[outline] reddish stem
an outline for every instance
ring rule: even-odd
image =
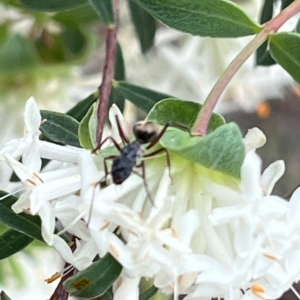
[[[117,42],[117,36],[119,13],[119,0],[113,0],[114,10],[115,22],[114,26],[110,26],[107,30],[106,37],[106,46],[105,65],[103,71],[103,77],[101,86],[99,88],[99,99],[97,113],[97,120],[96,143],[98,145],[101,143],[103,130],[105,123],[107,115],[109,100],[112,84],[112,80],[114,77],[114,72],[116,52]]]
[[[202,108],[199,113],[193,128],[191,132],[195,135],[200,135],[202,136],[206,134],[208,124],[214,109],[218,101],[220,96],[232,78],[243,64],[268,37],[269,34],[272,33],[277,32],[280,27],[288,20],[300,10],[300,0],[296,0],[282,11],[275,17],[265,24],[265,26],[261,32],[246,46],[230,64],[218,80],[211,91],[204,103]]]

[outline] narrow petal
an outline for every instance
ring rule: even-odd
[[[114,293],[114,300],[138,300],[139,298],[139,291],[138,286],[140,279],[141,278],[127,278],[125,277],[124,279],[123,277],[120,285]]]
[[[260,183],[263,191],[266,196],[270,195],[273,189],[276,182],[281,178],[285,171],[285,166],[284,161],[280,160],[274,162],[267,167],[263,173],[261,177]]]
[[[31,136],[38,135],[39,131],[39,127],[41,122],[41,117],[39,108],[37,106],[35,99],[31,96],[27,101],[25,107],[24,115],[25,125],[25,138],[29,136]]]
[[[241,170],[241,176],[243,184],[243,193],[244,197],[247,202],[251,202],[255,201],[261,197],[262,191],[261,193],[260,179],[261,161],[258,155],[252,150],[246,154]]]
[[[300,213],[300,187],[298,187],[294,192],[290,200],[289,204],[289,208],[287,217],[289,222],[292,224],[298,224],[299,227]]]
[[[39,209],[38,213],[42,221],[42,234],[43,238],[48,245],[52,245],[53,243],[54,236],[55,222],[55,217],[53,209],[50,203],[44,203],[44,205]]]
[[[34,137],[31,143],[28,148],[24,151],[22,158],[22,163],[33,171],[35,172],[39,172],[41,168],[41,164],[42,164],[40,156],[38,149],[38,145],[39,139],[37,135],[36,137]]]
[[[123,115],[118,107],[114,104],[113,104],[109,111],[109,118],[112,128],[111,126],[111,130],[112,134],[111,135],[116,141],[118,143],[122,142],[122,138],[120,137],[120,133],[117,124],[116,117],[117,117],[120,123],[121,128],[125,136],[125,137],[129,137],[130,132],[128,127],[124,119]]]

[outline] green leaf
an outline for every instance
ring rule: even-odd
[[[58,33],[51,33],[47,31],[44,31],[35,41],[35,46],[38,53],[41,61],[44,63],[53,65],[54,63],[58,63],[65,62],[66,60],[64,46],[64,42],[61,37],[61,33],[57,34]],[[48,42],[51,41],[51,43]]]
[[[288,6],[293,2],[295,1],[293,0],[281,0],[282,4],[281,2],[281,10],[282,10]]]
[[[158,290],[159,289],[154,286],[152,286],[152,287],[142,294],[140,295],[139,300],[147,300],[151,299],[157,292]]]
[[[88,0],[88,1],[91,6],[97,13],[108,26],[113,25],[114,23],[114,14],[113,9],[112,0]]]
[[[13,229],[30,237],[37,240],[44,241],[41,235],[41,224],[39,216],[34,216],[23,213],[17,214],[11,210],[11,206],[16,202],[17,198],[13,196],[10,196],[0,201],[0,221]],[[0,190],[0,197],[2,198],[8,194]]]
[[[64,46],[65,56],[66,60],[70,60],[77,57],[78,55],[82,54],[85,49],[86,44],[86,40],[84,35],[79,28],[67,28],[62,32],[61,36],[64,42]]]
[[[117,43],[116,60],[115,64],[114,77],[115,80],[121,80],[121,81],[126,79],[124,61],[121,47],[120,47],[119,43]],[[109,106],[107,107],[111,107],[115,103],[122,112],[124,111],[125,101],[125,97],[124,97],[118,93],[112,88],[109,101]]]
[[[51,141],[65,145],[69,145],[77,147],[81,147],[78,138],[78,130],[79,124],[77,120],[68,115],[61,113],[43,110],[41,111],[42,119],[46,121],[39,127],[42,133],[46,138],[51,140]]]
[[[134,0],[140,4],[152,15],[159,20],[172,28],[195,35],[217,37],[237,37],[256,34],[263,28],[249,17],[236,5],[232,1],[218,0],[203,1],[187,0]]]
[[[217,171],[223,174],[228,175],[236,179],[240,179],[240,170],[244,159],[245,153],[244,145],[243,143],[241,134],[236,124],[232,123],[227,124],[217,128],[211,133],[204,137],[200,137],[196,136],[192,137],[187,133],[181,130],[174,128],[172,128],[166,132],[160,140],[160,144],[171,152],[173,151],[180,156],[186,159],[194,162],[210,170]]]
[[[163,125],[164,125],[171,121],[179,123],[191,129],[193,127],[200,110],[201,110],[202,106],[201,104],[195,102],[187,101],[176,99],[164,99],[156,104],[149,113],[147,117],[147,120]],[[211,132],[220,126],[224,125],[225,121],[223,117],[217,114],[213,114],[211,118],[209,123],[207,132],[209,133]]]
[[[79,129],[78,134],[80,143],[83,148],[93,150],[94,148],[93,142],[92,142],[90,134],[89,123],[91,118],[93,114],[93,106],[91,106],[88,112],[84,117],[80,123],[79,125]]]
[[[265,0],[261,11],[260,18],[260,24],[264,24],[265,23],[271,19],[273,15],[274,1],[272,0]]]
[[[155,104],[159,101],[163,99],[172,97],[172,96],[162,93],[149,89],[131,84],[124,81],[113,81],[113,89],[117,91],[117,92],[135,105],[139,108],[144,111],[149,112]]]
[[[192,136],[187,132],[176,128],[171,128],[161,137],[160,144],[171,152],[173,152],[186,159],[194,162],[210,170],[214,170],[237,179],[240,179],[240,169],[244,159],[245,152],[241,134],[238,128],[234,123],[226,124],[222,116],[213,113],[208,126],[208,135],[204,137]],[[163,125],[171,121],[179,123],[191,129],[193,126],[198,114],[201,109],[202,105],[198,103],[176,99],[164,99],[156,104],[147,116],[147,120]]]
[[[256,65],[264,66],[268,66],[276,64],[276,62],[272,57],[269,50],[267,50],[268,41],[266,41],[257,49],[256,54]]]
[[[149,13],[134,2],[130,0],[128,1],[132,20],[135,28],[135,30],[138,36],[142,53],[146,53],[149,49],[150,50],[154,43],[154,39],[156,31],[156,20]]]
[[[65,290],[71,294],[76,297],[89,298],[94,298],[99,296],[105,293],[111,286],[121,273],[122,268],[120,264],[108,253],[106,256],[95,262],[91,266],[84,270],[79,272],[64,282],[64,286]]]
[[[95,12],[90,6],[91,5],[87,5],[85,6],[70,10],[57,13],[52,17],[53,20],[57,22],[61,23],[67,27],[71,28],[74,27],[78,27],[78,25],[83,24],[88,24],[99,20],[98,16]]]
[[[12,229],[10,229],[0,236],[0,260],[9,257],[25,248],[27,246],[33,241],[33,239],[19,232]]]
[[[299,49],[300,45],[300,34],[296,33],[279,33],[275,34],[272,34],[269,39],[270,51],[272,56],[275,60],[278,63],[298,82],[300,83],[300,53]]]
[[[3,291],[1,291],[0,294],[0,299],[3,300],[11,300],[11,298],[9,298],[7,294]]]
[[[267,66],[275,64],[277,64],[271,56],[270,53],[267,49],[268,43],[268,41],[266,41],[257,49],[256,54],[256,65]],[[273,0],[265,0],[263,5],[261,14],[260,19],[260,24],[264,24],[265,23],[271,19],[273,15]]]
[[[105,293],[101,295],[101,300],[113,300],[114,296],[113,293],[112,288],[109,288]]]
[[[14,35],[7,38],[4,43],[1,47],[0,52],[0,72],[6,73],[16,73],[20,71],[28,70],[36,66],[38,61],[38,56],[33,46],[26,39],[19,35]]]
[[[52,65],[56,63],[62,63],[74,60],[80,58],[84,53],[86,49],[87,43],[87,39],[80,28],[76,27],[64,27],[59,33],[55,33],[49,32],[45,30],[39,37],[35,42],[36,50],[37,50],[41,60],[45,63]]]
[[[93,103],[95,103],[98,99],[99,95],[98,92],[95,92],[84,99],[77,104],[65,114],[69,115],[78,121],[79,122],[81,121],[88,112]]]
[[[114,71],[114,79],[117,80],[125,80],[126,76],[125,71],[125,67],[123,55],[122,50],[119,43],[117,43],[116,56],[116,63]]]
[[[296,26],[295,31],[298,33],[300,33],[300,18],[299,18]]]
[[[60,11],[73,9],[87,4],[87,0],[36,0],[19,0],[21,5],[29,9],[43,11]]]

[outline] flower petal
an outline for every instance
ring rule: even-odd
[[[260,183],[263,191],[266,196],[270,195],[273,189],[276,182],[281,178],[285,171],[285,165],[283,161],[279,160],[274,162],[267,167],[263,173],[261,177]]]

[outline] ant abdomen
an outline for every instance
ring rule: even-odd
[[[120,184],[124,182],[130,175],[131,174],[133,169],[136,164],[137,157],[142,156],[142,152],[141,147],[139,141],[135,141],[129,144],[120,150],[120,155],[115,157],[113,161],[111,172],[113,181],[116,184]]]
[[[114,183],[114,184],[118,185],[123,183],[131,174],[134,166],[135,166],[135,161],[133,164],[133,161],[125,157],[121,156],[117,156],[113,161],[112,170],[111,168],[112,179]]]

